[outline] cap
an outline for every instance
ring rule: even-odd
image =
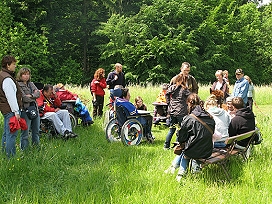
[[[240,75],[240,74],[244,74],[243,70],[241,69],[237,69],[235,73],[235,74]]]

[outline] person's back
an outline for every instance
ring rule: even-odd
[[[245,133],[250,131],[255,130],[255,117],[253,113],[248,107],[244,108],[244,103],[242,98],[240,97],[235,97],[232,99],[232,103],[233,105],[236,110],[236,114],[234,118],[233,117],[229,126],[229,136],[233,136]],[[248,138],[244,140],[238,142],[238,145],[245,147],[250,139],[251,138]]]

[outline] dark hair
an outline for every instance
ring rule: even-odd
[[[129,91],[129,89],[127,88],[123,88],[121,89],[122,93],[121,98],[126,98]]]
[[[7,68],[7,65],[9,65],[13,62],[17,62],[17,60],[15,59],[16,58],[10,55],[6,55],[8,56],[4,56],[2,59],[2,63],[1,61],[2,67],[3,68]]]
[[[46,91],[47,93],[48,90],[53,89],[53,86],[49,84],[48,84],[44,86],[43,91],[43,92]]]
[[[242,98],[240,97],[234,97],[232,100],[232,104],[236,109],[240,109],[244,107],[244,102]]]
[[[191,93],[188,97],[186,102],[188,105],[188,113],[191,113],[192,111],[196,106],[201,104],[201,101],[199,96],[195,93]],[[203,101],[202,104],[203,106]]]

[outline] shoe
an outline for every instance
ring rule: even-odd
[[[164,171],[164,173],[169,174],[174,174],[176,169],[175,167],[171,165],[169,168]]]
[[[176,179],[179,183],[181,181],[182,177],[186,176],[185,175],[185,172],[184,171],[182,172],[179,171],[177,177],[176,175]]]
[[[62,137],[64,140],[68,140],[70,137],[70,132],[67,130],[66,129]]]
[[[69,136],[70,138],[74,138],[78,136],[76,133],[70,132],[69,131]]]
[[[153,133],[148,133],[146,137],[149,143],[154,143],[155,137],[151,134]]]

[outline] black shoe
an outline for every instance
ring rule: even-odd
[[[147,135],[147,139],[149,143],[154,143],[155,137],[151,134],[153,133],[148,133]]]
[[[78,136],[76,133],[70,132],[69,131],[69,136],[70,138],[74,138]]]
[[[66,129],[62,137],[64,140],[68,140],[70,137],[70,132],[67,130]]]

